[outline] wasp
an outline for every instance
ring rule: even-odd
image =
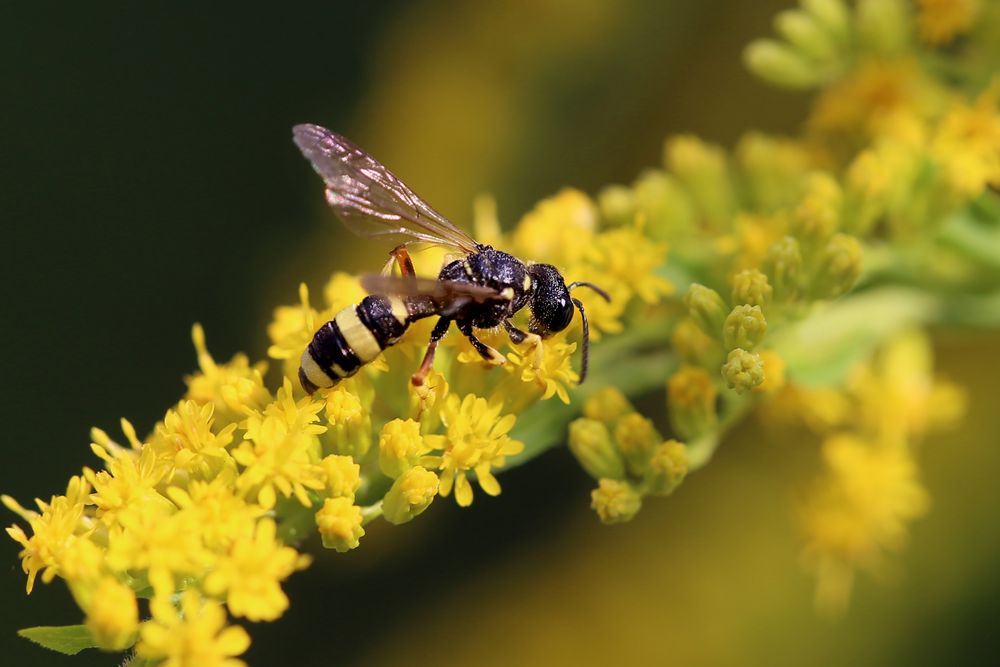
[[[412,385],[421,386],[432,367],[437,346],[454,323],[485,361],[500,365],[506,360],[502,354],[477,338],[475,330],[503,328],[513,343],[532,342],[540,354],[541,340],[568,327],[577,308],[583,323],[582,360],[579,382],[585,381],[589,350],[589,327],[583,303],[569,294],[577,287],[588,287],[610,302],[609,294],[592,283],[579,281],[568,285],[554,265],[524,261],[488,245],[478,243],[426,203],[387,168],[343,136],[316,125],[304,124],[293,127],[293,140],[324,181],[326,200],[348,229],[362,236],[395,243],[383,273],[363,276],[362,285],[369,294],[359,303],[345,308],[319,329],[303,353],[298,376],[304,390],[311,394],[351,376],[401,338],[411,323],[425,317],[438,316],[422,363],[411,378]],[[446,247],[462,257],[446,263],[435,280],[416,276],[407,247],[415,243],[428,243]],[[527,333],[517,328],[510,319],[525,306],[531,311]],[[400,275],[393,275],[393,265],[398,266]]]

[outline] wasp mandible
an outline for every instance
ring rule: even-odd
[[[394,261],[402,275],[364,275],[362,285],[369,294],[359,304],[346,307],[318,330],[303,353],[298,376],[303,388],[311,394],[321,387],[331,387],[356,372],[401,338],[413,321],[438,315],[423,361],[410,380],[416,386],[422,385],[433,364],[436,348],[453,322],[484,359],[497,365],[506,361],[502,354],[476,338],[475,330],[503,327],[514,344],[531,341],[540,346],[542,339],[566,328],[572,321],[574,305],[580,312],[583,326],[582,362],[579,383],[583,382],[588,371],[589,325],[582,301],[569,295],[575,287],[588,287],[610,302],[610,296],[595,284],[579,281],[566,285],[563,277],[553,265],[523,261],[488,245],[480,244],[433,209],[377,160],[342,136],[317,125],[305,124],[293,127],[293,140],[326,184],[326,200],[349,229],[359,235],[394,242],[389,268]],[[422,241],[460,251],[464,256],[443,266],[436,280],[416,276],[406,245]],[[524,307],[530,308],[529,332],[518,329],[509,319]]]

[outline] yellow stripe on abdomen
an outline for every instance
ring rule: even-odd
[[[362,364],[370,362],[380,354],[381,349],[375,337],[361,321],[357,316],[356,307],[352,305],[342,310],[336,315],[335,320],[344,339],[358,357]]]
[[[395,296],[388,297],[393,317],[402,325],[407,326],[409,314],[405,302],[402,298]]]

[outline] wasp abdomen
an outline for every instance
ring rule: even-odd
[[[368,295],[359,304],[346,307],[318,330],[302,355],[299,372],[299,379],[304,389],[311,394],[319,388],[332,387],[342,379],[352,376],[364,365],[372,361],[386,348],[396,343],[406,330],[411,320],[406,304],[402,298],[376,295]]]

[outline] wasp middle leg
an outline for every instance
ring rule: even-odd
[[[436,324],[431,333],[430,340],[423,360],[420,366],[410,379],[413,386],[422,386],[427,375],[432,368],[436,350],[439,342],[447,332],[451,324],[452,319],[445,317],[441,317]]]

